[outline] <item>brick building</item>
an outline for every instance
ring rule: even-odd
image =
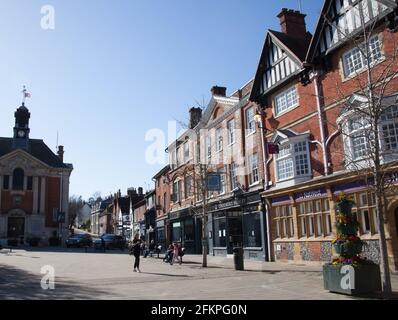
[[[15,111],[15,121],[14,134],[12,138],[0,138],[0,239],[15,239],[27,241],[31,238],[40,237],[44,242],[55,232],[65,238],[68,233],[68,222],[69,177],[73,169],[71,164],[64,163],[63,158],[64,152],[63,147],[59,145],[58,154],[54,154],[42,140],[30,139],[30,130],[29,125],[30,113],[24,104]],[[60,212],[64,213],[64,219],[62,219],[63,214],[57,214]]]
[[[333,253],[331,242],[335,235],[335,198],[339,193],[344,192],[352,196],[356,204],[354,210],[359,223],[361,237],[368,245],[364,247],[364,255],[375,261],[379,262],[378,230],[374,195],[363,177],[359,177],[352,164],[358,165],[363,160],[370,147],[365,142],[369,137],[359,136],[358,132],[363,134],[366,121],[359,125],[353,122],[361,120],[357,116],[347,111],[346,105],[366,105],[367,101],[359,94],[360,84],[367,80],[366,63],[360,50],[366,45],[353,45],[365,41],[361,37],[362,25],[367,26],[369,58],[375,76],[380,76],[394,54],[398,38],[395,23],[397,7],[393,2],[379,1],[349,1],[331,0],[325,2],[314,35],[310,37],[305,28],[305,16],[299,12],[285,9],[280,14],[282,32],[269,31],[260,60],[250,98],[264,109],[264,125],[267,129],[266,144],[279,144],[279,153],[267,155],[267,175],[270,183],[261,195],[266,199],[272,222],[272,255],[277,260],[316,261],[329,261]],[[380,102],[386,107],[380,122],[382,144],[393,151],[398,147],[393,143],[398,140],[396,98],[398,86],[397,80],[393,77],[386,88],[385,99]],[[392,188],[386,195],[386,230],[391,268],[397,269],[397,230],[396,226],[398,198]],[[394,180],[397,154],[382,158],[382,162],[390,167],[388,178]]]
[[[169,209],[170,203],[170,186],[168,174],[171,166],[167,165],[158,172],[153,178],[155,182],[156,206],[156,228],[155,226],[156,241],[157,245],[161,245],[163,250],[166,248],[169,238],[165,236],[168,234],[168,229],[169,227],[167,223]]]
[[[206,226],[206,236],[208,240],[209,253],[215,255],[231,255],[234,247],[239,246],[244,247],[246,257],[261,260],[268,259],[267,223],[261,203],[260,193],[263,189],[264,180],[262,143],[262,132],[257,127],[255,120],[257,106],[248,100],[252,85],[252,80],[230,96],[226,96],[226,88],[216,86],[212,88],[212,97],[203,114],[201,109],[195,108],[190,109],[190,128],[168,147],[170,155],[170,170],[168,174],[171,198],[169,217],[169,240],[181,242],[188,252],[202,253],[202,210],[204,203],[200,173],[200,164],[204,165],[207,174],[216,174],[220,176],[221,190],[206,192],[206,203],[208,219]]]

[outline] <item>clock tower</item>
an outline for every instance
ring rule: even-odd
[[[29,131],[30,133],[29,125],[30,113],[28,109],[26,108],[24,103],[16,110],[15,115],[15,123],[13,141],[13,147],[15,148],[28,149],[29,139]]]

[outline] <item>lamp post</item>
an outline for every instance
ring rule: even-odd
[[[261,131],[261,139],[263,155],[263,159],[264,181],[264,191],[268,190],[269,180],[267,167],[268,157],[268,144],[266,138],[267,128],[265,127],[266,113],[263,108],[259,106],[254,117],[255,122],[257,123],[258,127]],[[266,220],[267,236],[267,251],[268,261],[272,261],[271,257],[270,236],[270,222],[269,209],[266,203],[264,207],[265,208],[265,212],[264,216]]]

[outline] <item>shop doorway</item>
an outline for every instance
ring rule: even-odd
[[[9,217],[8,220],[8,230],[7,237],[10,239],[19,239],[24,237],[25,229],[25,218],[21,217]]]
[[[243,235],[242,220],[242,216],[237,216],[239,217],[229,217],[228,220],[228,240],[227,253],[229,254],[233,254],[233,248],[238,247],[243,247]]]

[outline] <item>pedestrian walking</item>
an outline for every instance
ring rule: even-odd
[[[134,272],[141,272],[139,267],[140,261],[141,248],[142,240],[140,239],[138,234],[137,233],[134,237],[132,244],[132,248],[131,249],[133,254],[135,258],[134,267]]]
[[[173,265],[174,261],[180,262],[178,263],[181,264],[182,262],[181,258],[180,260],[179,251],[179,245],[178,243],[174,243],[173,252],[173,256],[171,260],[171,263],[169,264]]]

